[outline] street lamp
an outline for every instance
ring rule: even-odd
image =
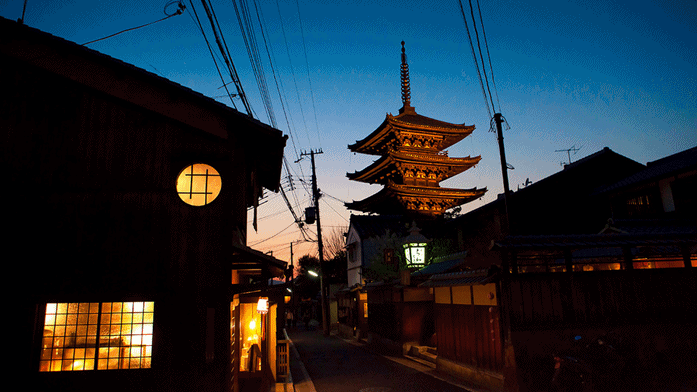
[[[410,234],[404,239],[403,246],[405,253],[406,262],[408,268],[413,267],[423,267],[426,263],[426,247],[428,240],[424,235],[420,234],[421,230],[417,227],[414,221],[410,230]]]

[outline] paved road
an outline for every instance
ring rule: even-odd
[[[352,343],[335,336],[325,337],[320,329],[307,331],[300,329],[287,331],[317,392],[428,392],[433,391],[456,392],[469,391],[462,386],[454,385],[457,381],[436,374],[432,368],[401,357],[391,356],[384,352],[362,345]],[[303,379],[302,371],[297,365],[290,364],[297,392],[312,391],[310,383]]]

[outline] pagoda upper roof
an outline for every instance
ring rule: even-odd
[[[432,135],[441,137],[440,142],[435,146],[439,151],[447,148],[458,142],[473,132],[475,128],[475,125],[455,124],[437,120],[417,114],[413,108],[409,107],[408,110],[404,110],[396,116],[394,116],[388,113],[382,124],[367,137],[347,147],[352,151],[366,154],[381,155],[385,153],[390,145],[395,139],[395,133],[400,132],[415,133]]]
[[[391,178],[391,174],[396,170],[398,165],[403,164],[411,164],[417,166],[426,166],[430,168],[437,167],[444,171],[446,174],[443,179],[454,176],[478,164],[482,156],[471,157],[453,158],[449,157],[445,154],[426,153],[417,149],[410,150],[391,151],[386,155],[384,155],[363,170],[352,173],[347,173],[347,177],[352,180],[370,183],[386,184]]]
[[[347,208],[358,211],[385,214],[402,214],[406,213],[435,216],[440,215],[447,209],[461,205],[481,197],[486,193],[487,188],[480,188],[461,189],[421,186],[403,185],[389,182],[382,190],[362,200],[345,203]],[[411,200],[425,205],[430,203],[440,205],[438,209],[411,209],[402,203]]]

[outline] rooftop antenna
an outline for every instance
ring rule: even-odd
[[[579,151],[582,147],[577,148],[576,149],[574,144],[571,148],[567,149],[566,149],[555,150],[555,152],[567,152],[567,155],[569,160],[568,164],[571,164],[570,152],[573,151],[575,155],[577,151]],[[561,162],[562,165],[565,163]]]

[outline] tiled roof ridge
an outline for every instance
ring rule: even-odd
[[[131,70],[161,83],[177,89],[195,98],[203,100],[212,105],[224,110],[230,111],[262,126],[271,129],[275,129],[253,117],[214,99],[183,85],[139,67],[88,47],[39,29],[4,18],[0,15],[0,23],[9,26],[13,23],[19,27],[10,27],[19,30],[24,29],[34,35],[47,40],[52,40],[58,44],[63,45],[76,51],[82,51],[90,56],[100,59]]]
[[[386,119],[391,123],[402,124],[440,130],[447,129],[468,130],[474,127],[474,125],[469,125],[456,123],[452,123],[436,119],[413,112],[406,112],[395,116],[388,113]],[[419,120],[425,120],[426,123],[424,123],[409,121],[409,117]],[[428,123],[432,123],[432,125],[426,124]]]
[[[677,159],[687,156],[689,156],[690,153],[697,154],[697,146],[678,152],[674,154],[664,157],[658,159],[654,161],[647,162],[646,166],[650,168],[659,165],[667,164],[672,162]]]
[[[618,190],[639,183],[644,183],[652,181],[663,176],[667,177],[674,173],[697,165],[697,147],[691,148],[651,162],[648,162],[645,168],[634,174],[622,179],[615,183],[601,189],[596,193],[604,193],[610,191]]]

